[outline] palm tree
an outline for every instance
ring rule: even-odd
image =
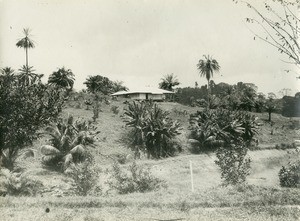
[[[69,69],[65,69],[64,67],[60,68],[59,67],[58,71],[54,72],[49,77],[48,82],[50,85],[54,85],[71,90],[73,87],[75,79],[73,72]]]
[[[25,29],[23,29],[23,34],[24,32],[25,37],[19,40],[16,44],[17,47],[24,48],[26,53],[26,67],[28,67],[28,49],[33,48],[35,47],[34,42],[29,38],[29,34],[30,30],[27,28]]]
[[[23,65],[19,70],[18,68],[19,73],[17,77],[18,77],[18,83],[24,86],[28,86],[37,83],[41,83],[41,79],[43,76],[43,74],[38,74],[34,73],[35,71],[31,65],[31,67]]]
[[[170,91],[173,91],[173,87],[178,85],[180,84],[178,80],[174,75],[173,73],[171,74],[165,75],[164,78],[160,79],[163,81],[159,83],[159,88]]]
[[[1,84],[4,85],[11,85],[11,83],[15,81],[15,77],[16,78],[14,74],[14,70],[10,67],[5,67],[0,70],[0,86]]]
[[[209,101],[209,97],[210,93],[209,82],[212,77],[214,72],[218,72],[220,68],[220,67],[217,61],[210,56],[208,55],[204,55],[204,58],[206,59],[200,59],[197,65],[197,69],[199,70],[200,74],[200,76],[205,77],[207,77],[206,78],[208,82],[207,86],[208,94],[208,103]]]
[[[41,153],[43,154],[42,161],[45,165],[57,167],[65,170],[69,167],[71,163],[75,163],[83,161],[87,156],[87,151],[86,146],[94,146],[95,136],[99,133],[94,126],[92,126],[90,122],[79,120],[74,121],[74,116],[70,115],[65,119],[60,118],[57,123],[51,126],[46,127],[45,133],[50,136],[49,143],[41,147]]]
[[[83,84],[85,84],[89,93],[93,93],[94,94],[98,92],[100,92],[105,95],[109,95],[108,94],[113,92],[114,90],[114,82],[113,82],[106,77],[99,75],[95,75],[97,76],[89,76]]]

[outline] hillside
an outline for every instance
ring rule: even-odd
[[[214,163],[215,159],[214,153],[192,155],[189,150],[191,147],[188,141],[188,122],[189,114],[197,111],[197,107],[191,107],[185,106],[175,103],[158,103],[163,109],[169,111],[172,118],[178,120],[182,126],[182,134],[177,138],[182,148],[182,152],[175,157],[159,160],[147,160],[146,156],[142,156],[138,163],[147,165],[151,167],[155,175],[168,181],[170,188],[179,190],[185,186],[189,186],[189,161],[193,161],[195,177],[195,187],[201,189],[221,184],[220,175],[217,167]],[[259,145],[252,151],[249,154],[252,160],[252,173],[248,180],[250,184],[266,185],[271,186],[279,186],[278,176],[278,172],[282,165],[294,160],[298,157],[297,153],[295,149],[286,149],[284,145],[282,150],[281,144],[292,144],[297,138],[299,131],[292,129],[292,123],[299,119],[291,119],[283,117],[277,114],[273,114],[274,125],[272,128],[268,122],[265,122],[266,114],[256,114],[262,124],[258,135]],[[122,120],[123,109],[125,106],[122,101],[113,101],[110,105],[103,104],[101,108],[102,110],[95,124],[100,132],[97,136],[96,148],[89,148],[95,158],[95,162],[99,168],[110,168],[112,164],[115,160],[124,160],[128,164],[134,161],[132,151],[128,148],[126,134],[128,130]],[[56,172],[50,172],[42,168],[41,163],[41,156],[39,148],[45,141],[42,139],[35,143],[35,157],[30,159],[23,159],[18,163],[29,173],[48,184],[53,181],[51,178],[65,180],[64,176]],[[76,109],[77,108],[66,107],[62,115],[70,114],[76,117],[87,119],[91,119],[92,115],[92,110],[86,110],[86,108]],[[111,106],[118,106],[120,110],[118,114],[114,114],[111,110]],[[275,149],[276,143],[280,147]],[[52,181],[48,183],[48,179]],[[273,129],[273,134],[270,133]]]
[[[281,189],[279,185],[278,172],[281,167],[289,162],[299,159],[299,152],[295,148],[287,149],[280,143],[291,144],[299,137],[299,131],[295,127],[299,119],[286,118],[276,114],[272,115],[274,122],[272,126],[266,121],[267,114],[255,114],[262,124],[258,135],[259,145],[253,150],[248,153],[252,160],[251,167],[251,174],[246,180],[250,186],[238,191],[232,187],[222,188],[219,169],[214,162],[216,158],[214,153],[198,154],[191,154],[188,139],[188,115],[198,110],[196,107],[189,107],[174,103],[159,103],[160,107],[170,112],[171,117],[178,120],[182,126],[182,134],[177,138],[182,147],[183,151],[174,157],[158,160],[150,160],[143,156],[136,164],[149,167],[153,175],[165,181],[166,187],[160,190],[143,194],[139,193],[121,195],[109,190],[107,182],[115,160],[125,160],[121,168],[126,168],[134,161],[132,152],[126,145],[126,134],[128,130],[122,120],[123,109],[126,105],[121,101],[112,101],[112,104],[102,104],[100,115],[95,124],[100,132],[97,136],[96,147],[90,149],[95,158],[96,166],[101,171],[99,180],[102,190],[102,196],[77,197],[70,194],[71,182],[64,174],[42,168],[40,148],[45,141],[44,137],[34,144],[34,157],[23,157],[19,159],[18,164],[28,176],[42,182],[44,186],[43,191],[35,198],[18,198],[10,197],[0,198],[0,207],[5,220],[38,220],[42,218],[46,220],[97,220],[101,217],[105,220],[137,220],[165,218],[184,218],[184,220],[196,220],[200,219],[207,220],[222,220],[229,215],[235,220],[266,220],[274,216],[276,220],[291,220],[300,214],[298,209],[289,205],[300,205],[299,198],[300,192],[296,190]],[[69,114],[86,119],[91,119],[92,111],[85,108],[74,108],[72,104],[67,104],[63,112],[65,116]],[[195,192],[191,192],[190,162],[192,162]],[[273,215],[274,205],[286,205],[280,208],[281,214]],[[119,113],[115,114],[111,109],[114,105],[119,107]],[[51,212],[46,215],[44,211],[46,207],[51,207]],[[261,209],[261,205],[270,206],[269,209]],[[27,216],[23,217],[25,211],[32,211]],[[248,208],[244,205],[260,206]],[[281,148],[274,149],[277,143]],[[21,203],[24,199],[27,203]]]

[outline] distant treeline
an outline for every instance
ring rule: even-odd
[[[239,83],[232,85],[222,82],[216,85],[212,79],[209,86],[210,93],[209,104],[211,108],[215,108],[220,107],[225,108],[231,110],[243,110],[255,112],[264,112],[268,110],[268,108],[273,108],[272,112],[281,113],[283,116],[292,117],[300,116],[300,92],[296,93],[294,97],[292,96],[285,96],[281,99],[277,99],[275,93],[269,93],[266,95],[257,91],[257,85],[250,83],[237,82]],[[201,106],[205,107],[207,104],[208,96],[207,85],[199,87],[193,87],[177,88],[175,92],[175,101],[182,104],[192,106]]]

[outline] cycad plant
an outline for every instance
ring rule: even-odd
[[[99,133],[96,128],[92,126],[90,122],[79,120],[74,120],[73,116],[69,115],[67,119],[60,119],[55,125],[47,127],[45,130],[50,137],[49,144],[44,145],[40,148],[43,155],[44,155],[42,159],[45,165],[60,169],[65,170],[69,167],[71,163],[76,163],[85,160],[88,155],[87,151],[86,146],[90,145],[92,146],[94,142],[94,137]]]
[[[133,141],[132,143],[136,149],[136,155],[139,150],[146,152],[148,157],[159,158],[165,157],[173,155],[175,151],[173,139],[180,134],[180,126],[178,122],[173,120],[168,117],[169,113],[160,109],[157,105],[150,102],[133,102],[128,104],[128,105],[124,112],[126,125],[132,128],[130,135]]]

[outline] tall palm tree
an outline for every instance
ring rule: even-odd
[[[178,80],[174,74],[173,73],[171,74],[165,75],[164,78],[160,79],[163,81],[159,83],[159,88],[170,91],[173,91],[173,87],[178,85],[180,84]]]
[[[24,48],[26,53],[26,67],[28,67],[28,49],[33,48],[35,47],[34,42],[29,38],[29,34],[30,32],[29,28],[25,28],[24,27],[23,32],[25,36],[25,37],[19,40],[16,44],[17,47]]]
[[[65,88],[68,90],[71,90],[73,87],[75,79],[75,77],[73,73],[70,69],[65,69],[65,67],[61,67],[63,68],[59,68],[58,71],[54,72],[49,76],[48,83],[51,85],[55,85],[60,87]]]
[[[205,77],[207,77],[206,78],[208,82],[207,86],[208,92],[208,97],[210,93],[209,88],[209,82],[212,77],[214,72],[218,72],[220,70],[220,66],[217,61],[210,56],[208,55],[204,55],[204,58],[206,59],[200,59],[197,65],[197,69],[199,70],[200,74],[200,76]]]

